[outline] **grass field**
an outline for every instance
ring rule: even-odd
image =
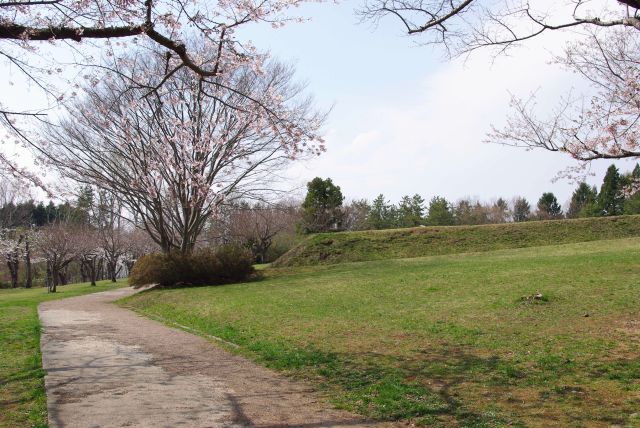
[[[58,286],[58,293],[47,293],[47,288],[0,290],[0,427],[46,427],[47,412],[44,385],[44,372],[41,365],[40,342],[40,326],[37,313],[37,305],[44,301],[69,297],[122,287],[125,283],[119,283],[114,286],[110,281],[101,281],[95,287],[85,284]]]
[[[378,419],[406,420],[422,425],[491,427],[496,426],[640,426],[640,238],[635,238],[487,252],[282,269],[266,268],[264,281],[227,286],[150,291],[126,299],[120,303],[147,315],[175,322],[239,345],[230,348],[266,365],[314,383],[335,405]],[[544,295],[540,300],[526,299],[538,291]]]
[[[420,257],[438,255],[551,245],[633,237],[640,237],[640,216],[623,216],[547,221],[539,221],[473,226],[449,226],[353,232],[329,233],[312,235],[272,264],[277,267],[285,267],[400,258]]]

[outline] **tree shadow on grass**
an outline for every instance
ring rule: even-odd
[[[544,367],[533,370],[524,369],[516,363],[495,355],[480,356],[463,347],[442,346],[431,351],[417,354],[410,359],[372,353],[331,354],[312,349],[297,353],[295,363],[283,368],[283,353],[273,351],[270,359],[278,363],[262,362],[275,368],[288,369],[296,375],[319,382],[326,389],[335,392],[336,402],[340,407],[354,410],[368,418],[391,421],[408,420],[419,425],[506,426],[523,426],[532,422],[543,425],[572,424],[584,424],[596,420],[610,424],[625,423],[626,417],[621,409],[608,409],[605,395],[583,396],[585,403],[555,394],[545,396],[543,392],[562,382],[557,367]],[[569,389],[578,391],[583,390],[578,386]],[[571,374],[575,367],[570,367],[566,372]]]

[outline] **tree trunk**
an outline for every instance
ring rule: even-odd
[[[59,280],[59,285],[67,285],[68,281],[68,274],[66,266],[65,268],[59,270],[58,274]]]
[[[88,273],[89,267],[88,269],[88,264],[90,263],[89,259],[84,258],[83,256],[80,260],[80,270],[81,282],[88,282],[89,277]]]
[[[91,259],[88,267],[90,279],[91,281],[91,286],[96,286],[96,278],[97,274],[96,265],[96,258],[94,257],[95,258]]]
[[[256,250],[256,255],[257,263],[264,263],[266,258],[266,254],[272,243],[270,239],[259,239],[258,242]]]
[[[25,253],[24,257],[25,263],[25,288],[32,288],[33,277],[32,274],[31,257],[29,241],[28,235],[25,239]]]
[[[18,288],[18,278],[19,260],[17,250],[14,250],[9,253],[7,260],[7,265],[9,270],[11,281],[11,288]]]
[[[104,271],[103,267],[104,265],[104,261],[101,257],[97,264],[96,273],[96,278],[100,280],[103,280],[104,278]]]
[[[118,282],[117,281],[117,274],[116,263],[114,262],[110,270],[110,278],[112,283]]]
[[[127,270],[127,276],[131,274],[131,271],[135,263],[135,260],[126,260],[125,263]]]
[[[46,280],[49,292],[54,293],[56,292],[58,279],[57,276],[58,272],[54,267],[52,262],[48,260],[47,265]]]

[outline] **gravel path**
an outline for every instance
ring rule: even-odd
[[[276,427],[383,426],[368,423],[349,413],[332,409],[307,386],[287,379],[281,375],[220,349],[201,337],[168,327],[110,303],[115,300],[134,293],[132,288],[111,291],[43,303],[38,308],[43,328],[41,341],[50,427]]]

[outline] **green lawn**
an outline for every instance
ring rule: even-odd
[[[323,233],[311,235],[290,251],[273,263],[273,267],[285,267],[404,258],[508,249],[583,242],[599,240],[640,237],[640,215],[635,216],[603,217],[547,221],[538,221],[472,226],[442,226],[332,233]]]
[[[338,406],[375,418],[409,420],[416,423],[446,426],[640,426],[640,238],[420,258],[283,269],[266,268],[264,281],[226,286],[150,291],[125,299],[122,304],[148,315],[177,323],[240,346],[230,348],[266,365],[312,382]],[[522,299],[539,291],[545,297],[541,300]]]
[[[95,287],[85,284],[58,286],[58,293],[47,293],[47,288],[0,290],[0,427],[45,427],[47,418],[46,399],[44,384],[44,372],[41,365],[40,342],[40,326],[37,313],[37,305],[44,301],[69,297],[122,287],[125,283],[121,282],[115,285],[108,281],[101,281]]]

